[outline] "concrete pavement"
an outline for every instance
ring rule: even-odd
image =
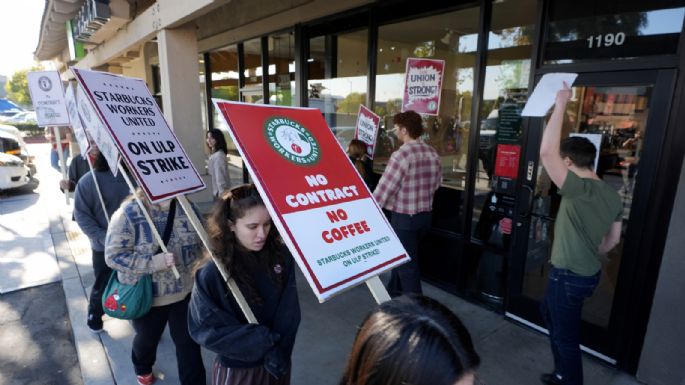
[[[26,241],[22,232],[13,229],[13,225],[0,220],[3,239],[1,248],[3,256],[7,247],[20,252],[18,248],[39,245],[42,251],[51,250],[59,268],[57,280],[61,279],[84,384],[136,384],[130,359],[130,349],[133,331],[128,322],[114,319],[105,320],[105,332],[99,335],[91,334],[85,324],[88,291],[93,281],[88,241],[71,219],[70,209],[58,193],[44,193],[51,196],[50,203],[44,206],[42,192],[40,197],[21,202],[0,202],[0,211],[9,203],[8,212],[14,212],[25,228],[34,230],[32,241]],[[292,384],[297,385],[331,385],[336,384],[344,367],[357,327],[375,303],[365,286],[355,288],[323,304],[318,303],[302,275],[298,275],[298,287],[302,311],[302,322],[293,354]],[[548,371],[553,366],[546,336],[505,320],[503,315],[485,309],[424,283],[425,293],[447,305],[462,319],[471,332],[482,361],[479,375],[489,384],[525,385],[538,383],[538,374]],[[586,356],[584,360],[586,384],[591,385],[637,385],[635,379]],[[174,348],[167,331],[161,340],[156,368],[160,384],[178,384]],[[47,226],[51,241],[44,245],[45,235],[37,230],[45,231],[45,222],[39,213],[55,210]],[[15,266],[13,276],[22,283],[31,268]],[[203,351],[206,368],[210,369],[213,356],[211,352]],[[40,279],[55,280],[54,275],[45,274]],[[48,258],[43,258],[44,268],[50,271]]]

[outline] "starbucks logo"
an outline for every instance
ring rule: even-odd
[[[52,83],[50,79],[46,76],[40,76],[38,80],[38,84],[39,88],[45,92],[46,92],[50,91],[52,87]]]
[[[437,108],[437,103],[434,101],[430,101],[427,107],[429,111],[435,111]]]
[[[267,140],[274,150],[287,160],[300,165],[311,165],[317,163],[320,158],[320,147],[311,133],[303,126],[299,123],[288,118],[278,117],[274,117],[267,120],[264,127]]]

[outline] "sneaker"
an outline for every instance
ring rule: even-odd
[[[91,314],[89,314],[87,322],[88,327],[92,333],[97,334],[103,332],[103,323],[101,319],[100,318],[96,318]]]
[[[540,379],[543,384],[548,385],[561,385],[561,380],[557,374],[553,373],[545,373],[540,376]]]
[[[154,383],[155,379],[153,373],[150,373],[146,375],[137,375],[137,383],[140,385],[150,385]]]

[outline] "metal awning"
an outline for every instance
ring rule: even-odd
[[[49,60],[59,55],[67,46],[66,21],[74,18],[83,4],[85,0],[46,0],[45,8],[42,19],[40,30],[39,39],[34,55],[38,61]]]

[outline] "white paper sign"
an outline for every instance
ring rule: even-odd
[[[71,83],[70,83],[66,89],[65,98],[66,107],[72,124],[72,130],[79,146],[81,154],[85,157],[90,150],[90,142],[84,129],[79,116],[77,103],[75,95],[75,89]]]
[[[597,171],[598,163],[601,147],[602,138],[602,134],[597,134],[577,133],[572,133],[568,136],[575,137],[583,137],[589,140],[596,148],[596,154],[595,158],[594,167],[595,172]]]
[[[563,84],[564,80],[570,88],[578,75],[575,73],[550,73],[544,75],[537,84],[533,92],[530,96],[520,116],[526,116],[541,117],[546,115],[548,111],[555,101],[557,92],[563,89]]]
[[[93,104],[119,150],[150,202],[155,203],[183,194],[191,193],[205,188],[205,184],[178,140],[166,121],[143,80],[106,73],[72,68],[72,69],[88,98]]]
[[[86,130],[98,147],[99,151],[103,154],[111,171],[115,177],[118,173],[118,164],[120,160],[120,155],[116,146],[104,124],[101,121],[82,88],[79,86],[77,94],[77,104],[79,115],[83,123]]]
[[[39,126],[64,126],[71,125],[64,98],[64,92],[58,71],[41,71],[39,72],[28,72],[26,76],[33,105]]]

